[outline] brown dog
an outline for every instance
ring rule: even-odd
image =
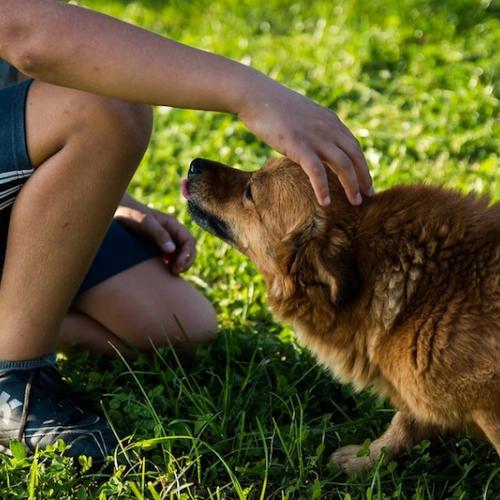
[[[252,259],[265,277],[271,306],[278,316],[293,323],[299,337],[322,363],[343,381],[353,383],[359,390],[371,386],[399,409],[385,433],[371,444],[369,456],[357,457],[360,446],[345,446],[332,455],[333,463],[352,473],[371,467],[384,447],[392,458],[407,447],[446,429],[469,429],[482,431],[500,454],[500,203],[488,207],[488,200],[425,186],[400,186],[380,193],[356,208],[349,204],[336,177],[329,176],[332,205],[319,207],[306,176],[300,167],[287,159],[270,160],[260,172],[248,173],[198,158],[191,164],[188,180],[183,186],[193,218],[200,225],[234,246]]]

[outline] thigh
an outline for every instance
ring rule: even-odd
[[[164,345],[170,341],[175,345],[183,345],[211,340],[214,336],[217,328],[217,323],[214,309],[205,297],[183,278],[173,275],[159,257],[141,262],[119,273],[92,287],[80,295],[74,303],[74,307],[95,319],[115,335],[141,349],[150,349],[152,341],[155,345]]]

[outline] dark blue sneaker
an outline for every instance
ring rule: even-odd
[[[23,443],[31,454],[37,446],[42,449],[60,439],[71,447],[65,451],[65,456],[74,456],[87,455],[99,462],[112,453],[117,443],[112,432],[102,417],[78,396],[62,378],[57,370],[50,366],[28,370],[17,370],[0,373],[0,451],[8,452],[10,440],[17,440]]]

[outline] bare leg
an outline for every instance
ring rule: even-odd
[[[85,331],[75,335],[63,326],[61,342],[76,341],[102,352],[102,339],[109,335],[122,340],[124,345],[132,345],[138,349],[144,351],[171,343],[176,346],[187,346],[209,341],[214,338],[217,328],[216,316],[212,306],[194,287],[180,277],[172,275],[160,258],[145,261],[110,278],[88,290],[75,301],[74,308],[89,317],[104,330],[101,337],[97,332],[92,336],[96,342],[91,345]]]
[[[362,472],[371,468],[375,462],[379,459],[383,449],[387,449],[387,459],[395,457],[408,447],[416,444],[425,439],[440,433],[441,429],[434,425],[417,422],[414,417],[408,413],[403,411],[398,411],[394,416],[389,426],[382,436],[370,444],[369,456],[364,456],[358,457],[357,455],[361,448],[361,445],[351,445],[343,447],[334,452],[331,457],[331,461],[333,465],[344,470],[350,474],[356,474]]]
[[[0,358],[11,360],[38,358],[52,352],[57,345],[61,322],[91,261],[124,191],[140,160],[149,140],[151,117],[148,108],[132,105],[86,93],[35,82],[29,91],[27,111],[27,136],[29,155],[36,170],[21,191],[14,205],[10,225],[6,258],[0,291]]]
[[[117,354],[115,348],[119,350],[122,355],[127,358],[135,358],[135,352],[126,345],[116,336],[97,321],[84,313],[74,309],[70,309],[62,323],[59,339],[60,339],[58,350],[70,354],[76,351],[86,350],[98,354],[103,354],[113,356]]]

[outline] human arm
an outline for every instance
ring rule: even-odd
[[[187,270],[193,263],[196,253],[196,243],[194,238],[184,226],[178,222],[175,217],[149,207],[139,202],[126,193],[123,197],[114,217],[134,232],[155,242],[164,254],[164,261],[169,265],[172,272],[178,274]]]
[[[323,162],[336,172],[351,202],[357,205],[360,201],[359,191],[370,194],[371,180],[366,163],[356,140],[335,114],[251,68],[217,55],[187,46],[142,29],[93,11],[48,0],[1,0],[0,5],[0,55],[29,76],[51,83],[134,102],[235,113],[255,135],[302,166],[308,175],[320,204],[327,201],[328,189]]]

